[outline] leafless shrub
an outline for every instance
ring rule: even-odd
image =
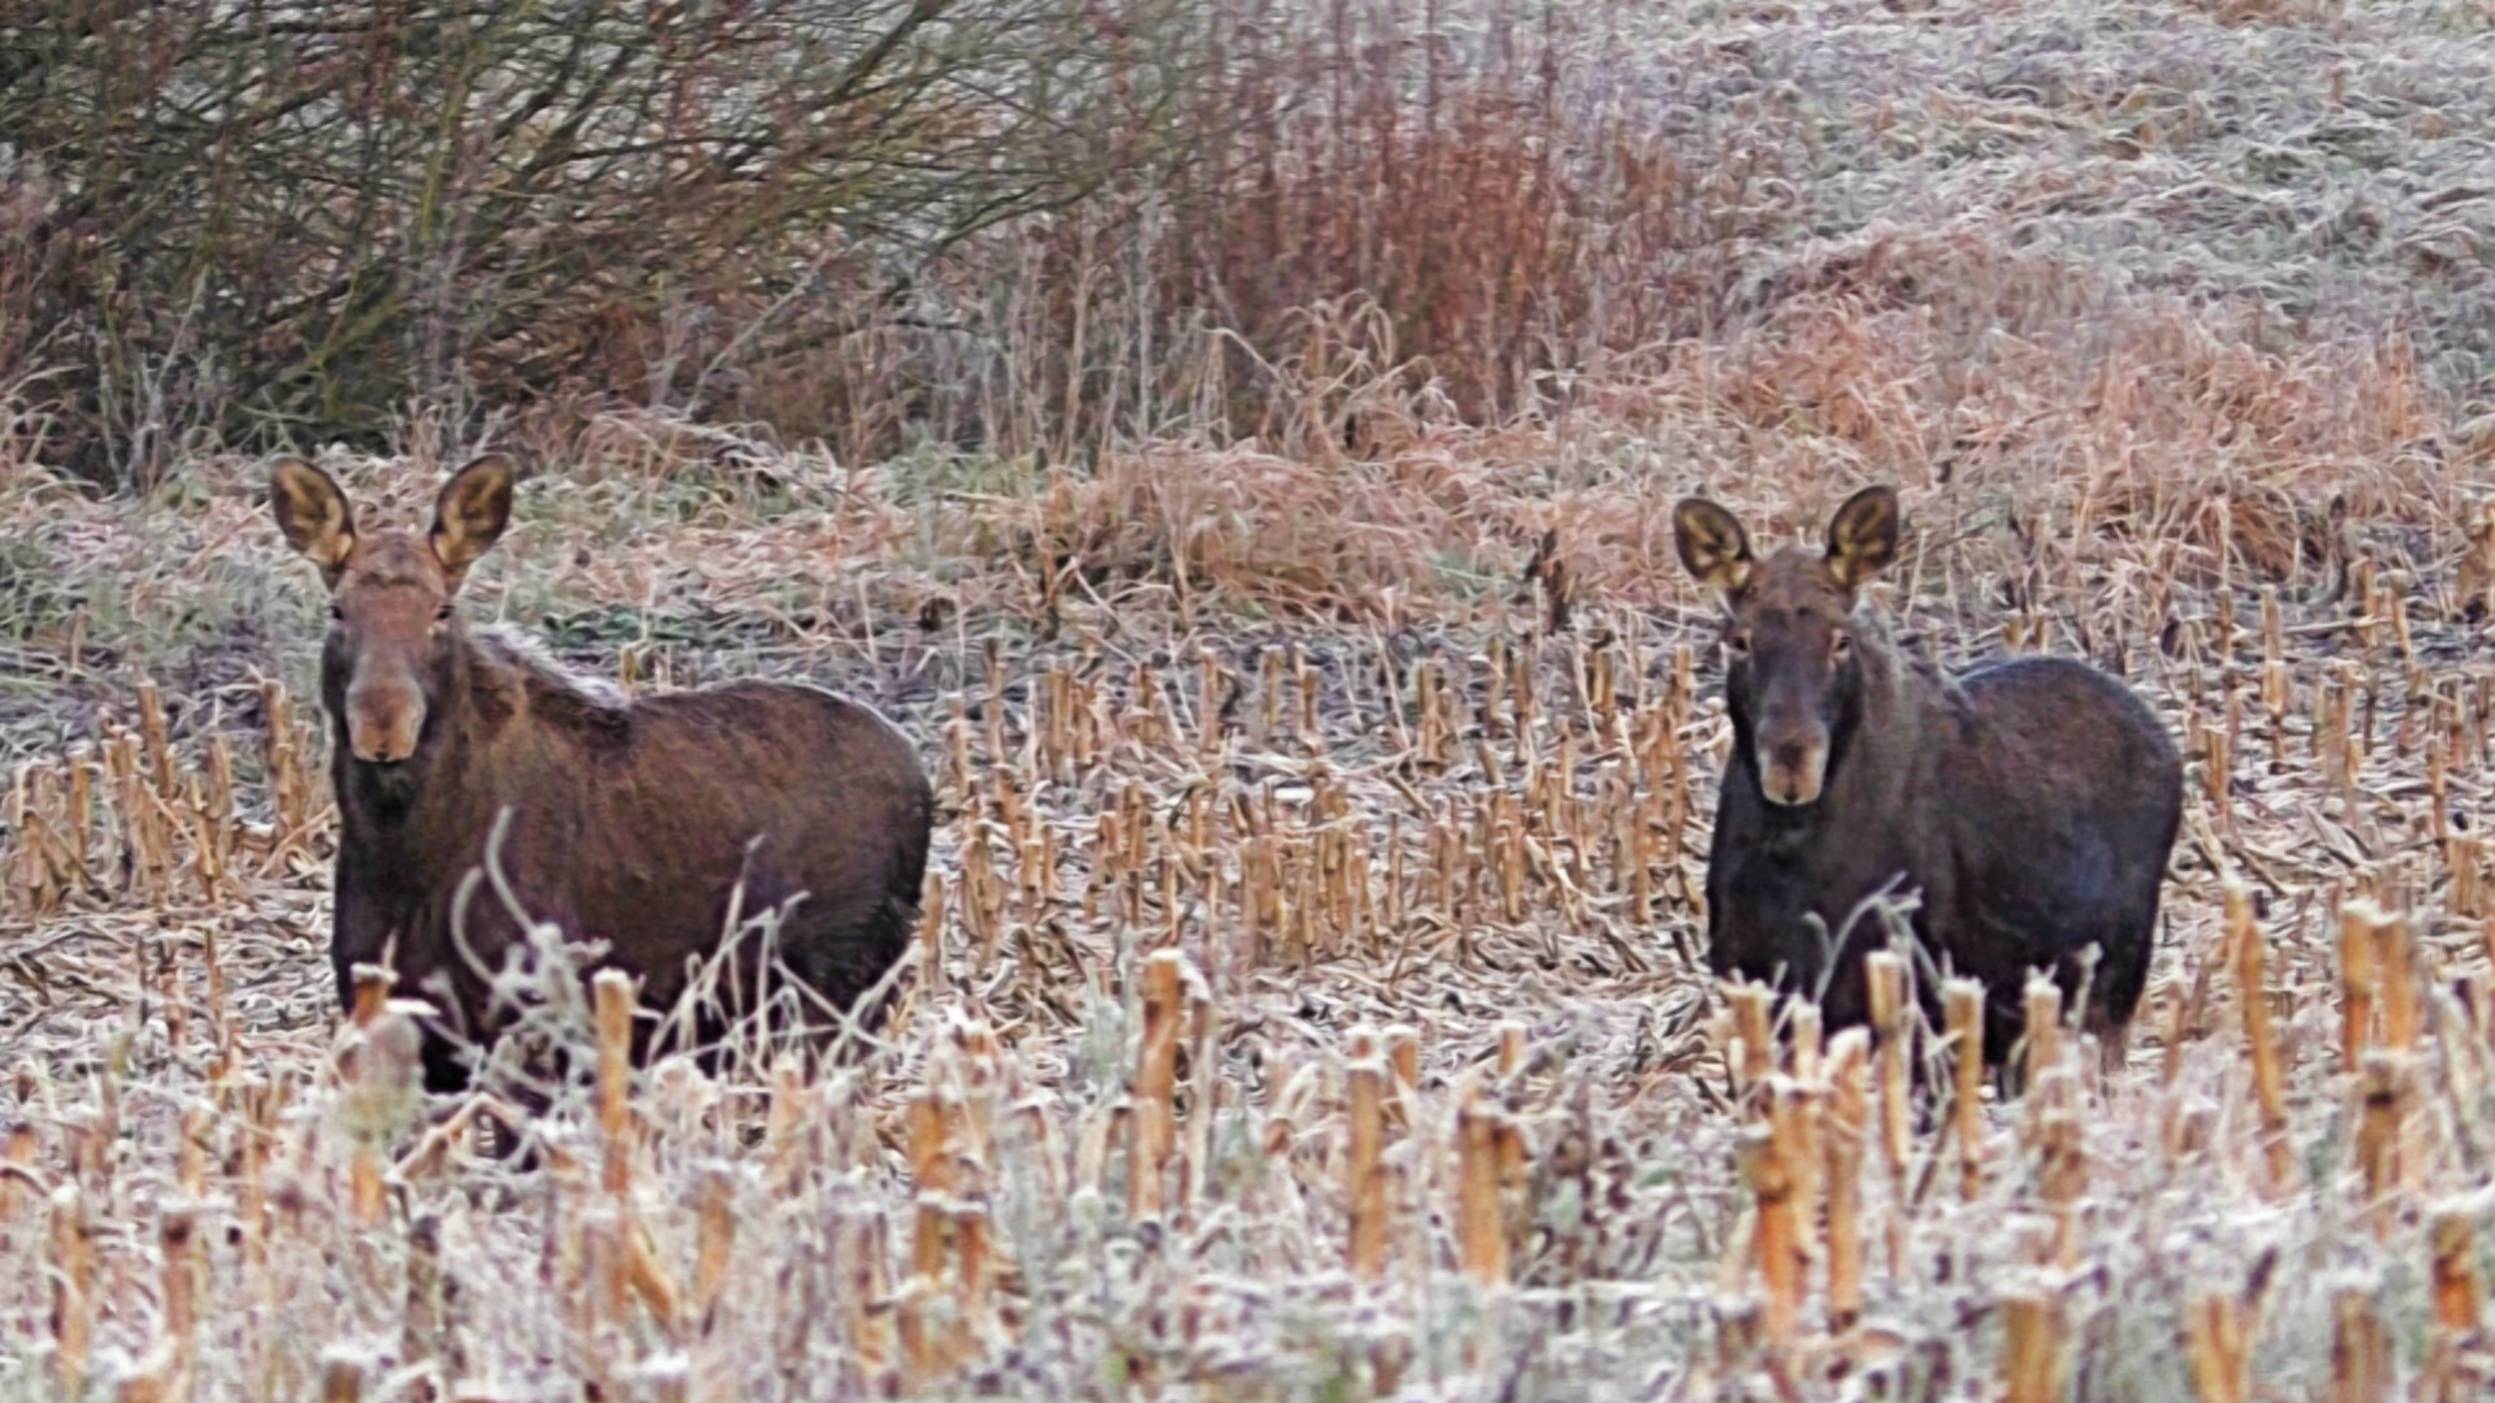
[[[319,5],[187,2],[158,6],[19,5],[0,22],[0,130],[8,131],[18,173],[0,186],[0,262],[23,287],[0,287],[2,366],[51,368],[75,465],[94,476],[150,481],[201,432],[367,437],[413,396],[498,404],[580,383],[652,404],[708,403],[727,368],[785,352],[779,326],[797,306],[819,306],[807,334],[828,335],[884,313],[907,284],[908,262],[1014,217],[1074,200],[1107,177],[1087,134],[1114,120],[1148,153],[1183,56],[1141,69],[1128,49],[1155,40],[1160,12],[1147,0],[1110,19],[1070,0],[896,0],[759,7],[478,7],[432,2],[349,16]],[[1129,74],[1110,97],[1109,65]]]

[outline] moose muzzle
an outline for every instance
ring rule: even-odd
[[[360,763],[392,765],[403,763],[415,753],[426,714],[424,694],[413,678],[385,677],[360,679],[349,689],[346,701],[348,740],[351,752]]]

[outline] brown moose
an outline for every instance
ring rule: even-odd
[[[2023,1032],[2022,986],[2030,969],[2048,969],[2070,1001],[2086,983],[2084,1021],[2112,1065],[2146,982],[2165,871],[2180,821],[2182,775],[2177,746],[2149,708],[2122,682],[2077,660],[2032,656],[1994,662],[1953,679],[1897,649],[1857,595],[1896,555],[1900,515],[1894,491],[1879,485],[1857,492],[1833,515],[1821,555],[1795,545],[1758,560],[1741,522],[1717,503],[1689,497],[1675,507],[1676,546],[1686,569],[1721,594],[1727,614],[1725,692],[1735,743],[1722,780],[1707,877],[1709,960],[1715,972],[1777,984],[1782,993],[1817,991],[1831,1029],[1868,1020],[1864,953],[1884,935],[1876,919],[1847,920],[1883,888],[1918,897],[1912,927],[1932,958],[1986,986],[1985,1062],[1998,1067]],[[1919,980],[1927,1013],[1938,1011],[1930,979]]]
[[[749,679],[633,700],[561,670],[511,634],[464,627],[453,602],[465,574],[506,529],[514,490],[509,461],[493,454],[465,465],[441,489],[429,531],[360,531],[335,481],[301,459],[281,459],[272,470],[272,510],[288,543],[320,568],[334,602],[320,668],[340,826],[331,957],[344,1001],[357,963],[389,961],[402,994],[431,999],[442,1022],[426,1030],[425,1083],[440,1092],[469,1083],[458,1040],[490,1044],[510,1017],[494,1000],[490,977],[523,934],[507,904],[475,885],[490,835],[507,809],[497,863],[528,919],[608,944],[598,963],[636,976],[645,1008],[667,1010],[688,987],[690,962],[714,956],[730,932],[731,910],[750,915],[787,904],[771,953],[829,1005],[850,1011],[906,950],[930,846],[932,789],[910,743],[873,708],[803,683]],[[743,939],[722,983],[751,991],[763,969],[758,940]],[[647,1060],[651,1020],[636,1020],[634,1056]],[[715,1003],[695,1035],[715,1038],[723,1025]]]

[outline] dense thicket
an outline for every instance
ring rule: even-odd
[[[1686,97],[1628,89],[1596,59],[1621,43],[1614,6],[1307,4],[1292,0],[814,0],[782,5],[495,4],[418,0],[363,9],[203,0],[148,6],[21,0],[0,27],[0,377],[52,417],[52,456],[100,480],[144,483],[204,445],[379,441],[417,407],[473,423],[481,411],[598,399],[739,419],[869,456],[920,439],[1013,452],[1072,451],[1171,428],[1341,435],[1344,406],[1381,380],[1430,391],[1459,413],[1492,416],[1549,392],[1549,375],[1696,321],[1730,264],[1711,253],[1778,216],[1751,188],[1775,163],[1696,121]]]
[[[168,461],[173,439],[250,428],[299,438],[368,437],[418,395],[505,399],[572,386],[656,400],[690,396],[782,321],[829,331],[876,315],[905,291],[909,256],[929,258],[987,227],[1079,199],[1165,128],[1170,72],[1080,0],[821,0],[789,5],[508,4],[423,0],[363,7],[194,0],[144,6],[22,0],[0,24],[0,134],[9,146],[0,258],[10,269],[5,367],[41,370],[81,464],[143,478]],[[879,303],[773,317],[832,287]],[[1126,7],[1137,34],[1167,30],[1149,3]]]

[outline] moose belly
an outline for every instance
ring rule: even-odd
[[[689,986],[688,960],[719,967],[714,991],[726,1001],[717,1011],[735,1016],[752,1011],[756,992],[804,998],[786,987],[790,976],[819,987],[825,951],[855,944],[886,890],[881,873],[859,865],[849,846],[790,823],[788,837],[767,833],[750,842],[686,843],[659,856],[646,848],[638,865],[584,891],[577,911],[582,933],[610,941],[612,961],[642,975],[644,1001],[664,1008]]]
[[[665,853],[645,852],[628,866],[611,867],[579,893],[577,912],[580,934],[609,942],[611,961],[644,976],[644,997],[659,1003],[672,998],[687,983],[686,960],[708,960],[733,938],[741,955],[758,951],[777,927],[782,906],[800,890],[777,853],[757,853],[751,862],[737,846],[713,843],[714,852],[682,847]]]

